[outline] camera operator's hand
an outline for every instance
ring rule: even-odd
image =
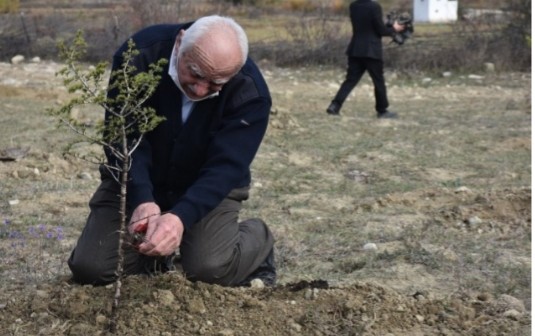
[[[405,25],[400,24],[397,20],[395,21],[394,22],[392,26],[396,32],[400,32],[404,30],[405,29]]]

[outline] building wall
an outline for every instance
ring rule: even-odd
[[[444,22],[455,21],[457,20],[458,4],[458,0],[414,0],[413,3],[413,16],[415,22]]]

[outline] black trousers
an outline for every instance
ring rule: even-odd
[[[273,247],[274,239],[269,229],[261,219],[250,219],[238,223],[238,215],[242,205],[242,201],[248,198],[248,188],[234,189],[221,204],[200,221],[184,232],[183,239],[180,246],[180,261],[187,279],[228,286],[237,285],[255,270],[267,257]],[[118,236],[120,228],[119,199],[119,184],[111,178],[103,176],[101,183],[89,203],[90,211],[86,224],[68,261],[74,281],[84,284],[102,285],[112,282],[116,279],[116,269],[118,257]],[[130,246],[125,250],[124,275],[150,274],[166,268],[168,257],[151,257],[138,253],[136,249]],[[128,219],[132,210],[128,209]]]
[[[378,113],[382,113],[386,111],[389,105],[387,97],[387,91],[384,78],[383,65],[383,61],[378,59],[355,57],[348,57],[348,62],[346,78],[339,89],[333,101],[340,106],[342,106],[347,97],[358,83],[366,71],[368,72],[373,82],[375,99],[375,108]]]

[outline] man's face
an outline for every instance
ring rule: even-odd
[[[194,101],[201,100],[208,97],[221,90],[224,84],[228,82],[237,72],[237,67],[234,55],[229,55],[232,57],[217,57],[217,52],[212,52],[213,48],[206,43],[201,42],[190,50],[185,52],[181,56],[178,52],[176,65],[178,78],[184,94]],[[179,46],[182,34],[177,38],[177,47]]]

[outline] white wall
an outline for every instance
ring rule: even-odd
[[[442,22],[455,21],[457,20],[458,2],[457,0],[414,0],[413,3],[413,17],[415,22]]]

